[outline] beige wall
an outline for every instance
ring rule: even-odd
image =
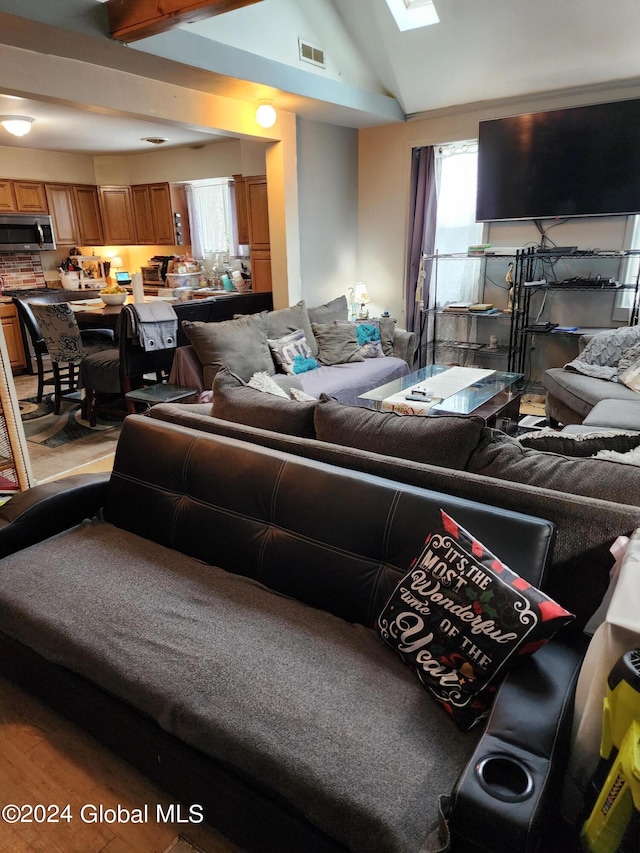
[[[411,152],[413,147],[477,138],[479,121],[510,115],[629,98],[640,97],[640,85],[635,86],[602,88],[579,94],[552,94],[499,104],[486,104],[466,111],[441,113],[406,123],[361,130],[359,134],[359,240],[358,267],[361,277],[367,282],[373,312],[387,308],[403,325],[405,316],[403,292],[405,274],[409,184]],[[575,220],[554,230],[556,245],[578,245],[584,248],[597,246],[603,248],[619,238],[620,216],[609,220]],[[531,223],[508,223],[494,228],[491,237],[494,245],[521,246],[537,238]]]
[[[91,184],[95,183],[93,158],[89,155],[84,155],[0,146],[0,177],[9,178]]]

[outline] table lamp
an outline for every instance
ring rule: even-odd
[[[360,309],[358,317],[360,319],[366,319],[369,317],[369,313],[365,306],[371,302],[370,298],[367,291],[366,282],[357,282],[355,288],[355,301],[360,305]]]
[[[112,270],[115,272],[123,266],[123,259],[119,256],[113,256],[110,260],[110,271]]]

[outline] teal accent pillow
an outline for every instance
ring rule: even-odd
[[[362,323],[357,326],[357,335],[358,343],[361,347],[369,343],[381,340],[380,329],[372,324]]]
[[[298,354],[296,354],[293,359],[292,369],[294,374],[298,374],[310,371],[318,368],[318,363],[314,358],[308,357]]]

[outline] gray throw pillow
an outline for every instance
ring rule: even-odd
[[[258,314],[220,322],[182,321],[182,327],[190,341],[199,360],[203,364],[204,385],[207,389],[212,387],[214,377],[222,366],[226,366],[243,380],[248,381],[255,372],[263,371],[270,375],[275,374],[275,367],[267,341],[267,318]]]
[[[317,341],[319,351],[317,357],[319,364],[327,366],[355,362],[359,362],[364,360],[360,352],[360,346],[358,342],[355,324],[324,324],[312,323],[312,329]]]
[[[308,309],[308,315],[311,323],[317,323],[328,324],[336,322],[348,322],[348,306],[346,296],[342,295],[325,304]]]
[[[313,334],[306,306],[304,301],[300,301],[296,305],[281,309],[266,312],[268,339],[279,339],[296,330],[303,329],[312,357],[316,357],[318,353],[318,346]]]
[[[380,329],[382,349],[385,356],[394,356],[394,340],[396,323],[395,319],[388,317],[379,317],[378,321],[380,325]]]
[[[473,452],[487,432],[483,419],[475,417],[435,417],[405,416],[342,404],[322,394],[315,411],[315,426],[317,438],[323,441],[381,454],[457,470],[463,470]]]
[[[317,401],[301,401],[282,398],[273,394],[249,387],[239,378],[225,367],[218,371],[213,383],[213,401],[211,411],[212,416],[223,420],[303,438],[315,438],[314,413]]]

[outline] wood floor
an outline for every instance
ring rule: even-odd
[[[238,849],[209,827],[201,824],[166,824],[156,821],[156,803],[166,809],[173,800],[90,737],[11,683],[0,677],[0,808],[9,804],[69,807],[70,820],[57,823],[8,823],[0,818],[0,853],[149,853],[164,853],[179,835],[184,835],[206,853],[237,853]],[[94,813],[93,805],[115,810],[119,805],[130,810],[149,805],[149,820],[145,823],[82,822],[81,807],[86,804],[92,807],[85,810],[85,818],[90,819]]]

